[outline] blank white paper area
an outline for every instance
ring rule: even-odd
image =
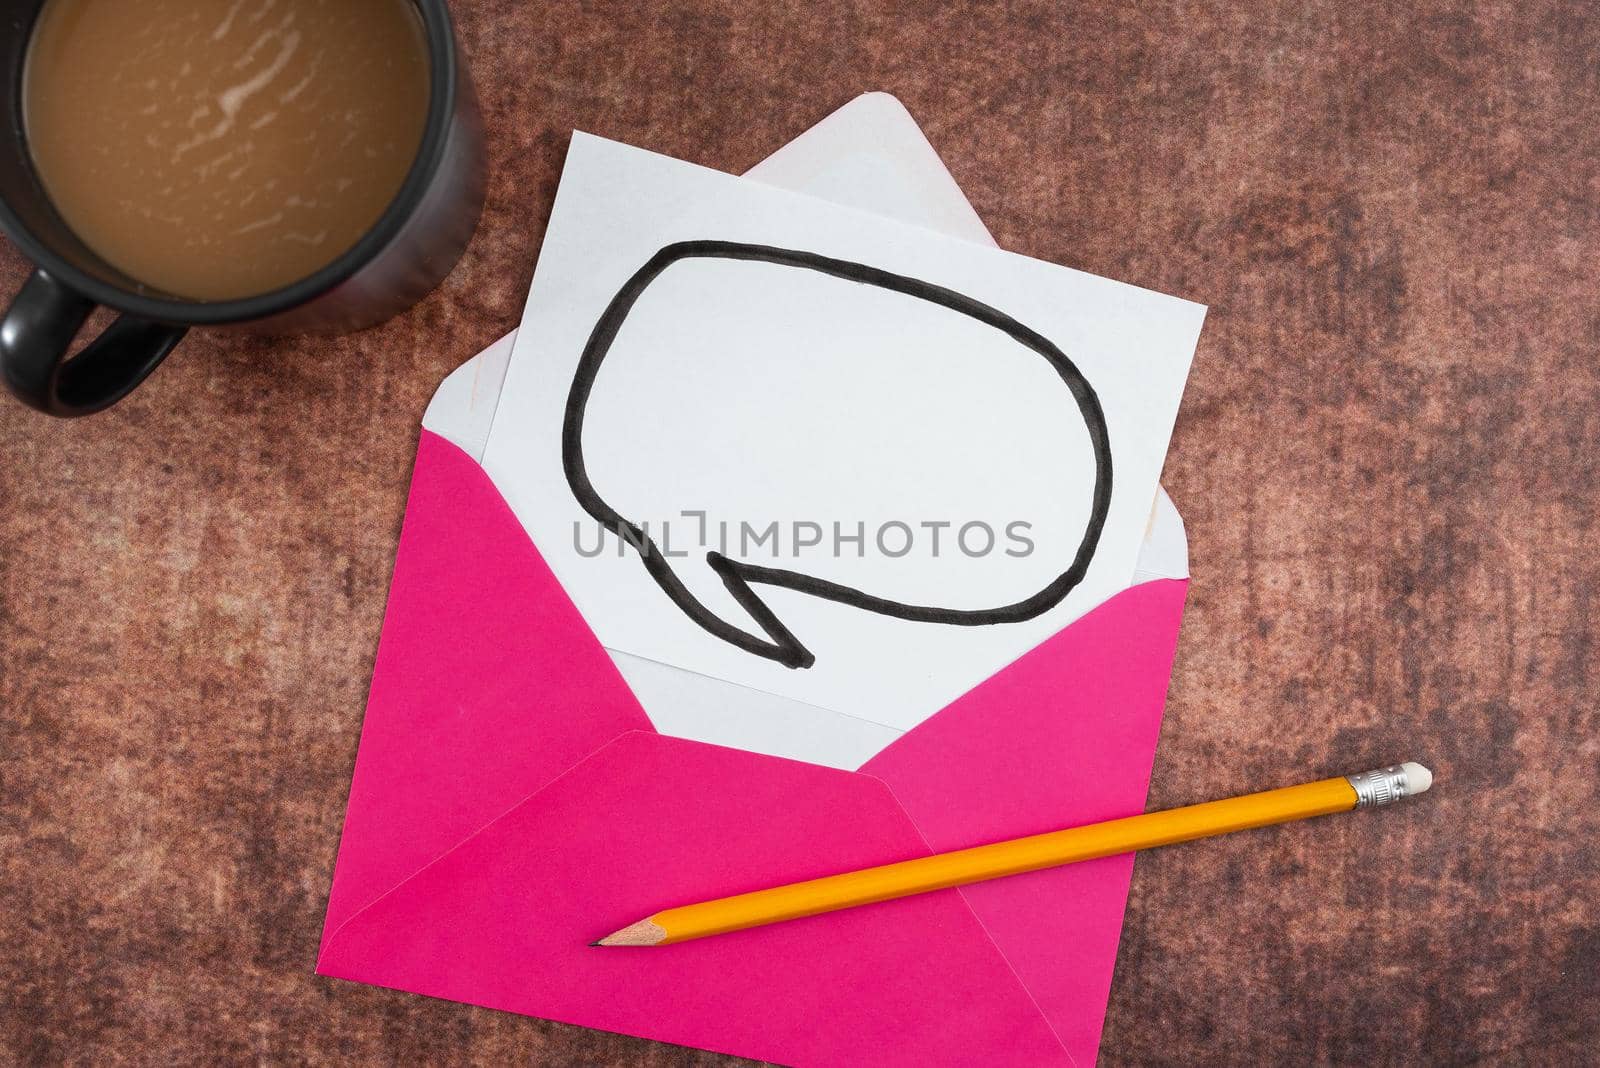
[[[959,609],[986,609],[1023,600],[1069,567],[1090,513],[1094,466],[1087,432],[1062,379],[1037,352],[1003,338],[993,327],[934,303],[794,267],[719,259],[690,259],[669,266],[636,303],[599,373],[587,410],[583,449],[594,486],[625,518],[647,526],[659,547],[675,554],[674,569],[708,603],[732,605],[718,614],[754,628],[702,561],[710,549],[749,563],[798,571],[901,602]],[[629,587],[637,566],[637,554],[607,552],[592,564],[596,583],[618,591]],[[795,610],[813,616],[813,603]]]

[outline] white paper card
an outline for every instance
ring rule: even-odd
[[[579,134],[575,135],[483,463],[598,636],[608,647],[902,730],[910,728],[1130,582],[1204,308],[1200,306]]]

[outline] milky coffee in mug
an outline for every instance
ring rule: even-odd
[[[0,42],[0,228],[35,267],[0,318],[0,383],[23,403],[54,416],[75,417],[102,411],[133,391],[195,327],[274,335],[357,330],[384,321],[417,303],[451,272],[470,240],[485,198],[484,128],[446,0],[7,0]],[[79,339],[97,306],[118,313],[96,336]]]
[[[42,187],[68,227],[105,263],[152,290],[191,301],[228,301],[273,291],[310,276],[351,248],[393,201],[418,154],[429,106],[429,59],[422,18],[413,0],[46,0],[34,25],[23,72],[22,101],[27,147]]]

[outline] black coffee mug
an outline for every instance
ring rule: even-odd
[[[22,402],[56,416],[80,416],[102,410],[129,394],[193,327],[221,327],[268,334],[354,330],[376,324],[412,306],[444,279],[465,249],[481,211],[485,185],[482,128],[467,69],[460,56],[445,0],[412,0],[424,25],[431,71],[428,114],[418,154],[395,199],[371,229],[339,258],[305,279],[271,292],[238,300],[198,302],[160,293],[117,270],[90,251],[62,220],[41,186],[27,149],[22,104],[24,66],[32,28],[45,0],[18,1],[0,19],[0,225],[37,267],[0,323],[0,376]],[[97,304],[119,311],[120,317],[71,359],[65,357],[75,336]]]

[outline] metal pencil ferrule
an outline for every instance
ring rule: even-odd
[[[1402,765],[1392,765],[1381,769],[1345,776],[1357,794],[1356,808],[1375,807],[1399,801],[1411,793],[1407,772]]]

